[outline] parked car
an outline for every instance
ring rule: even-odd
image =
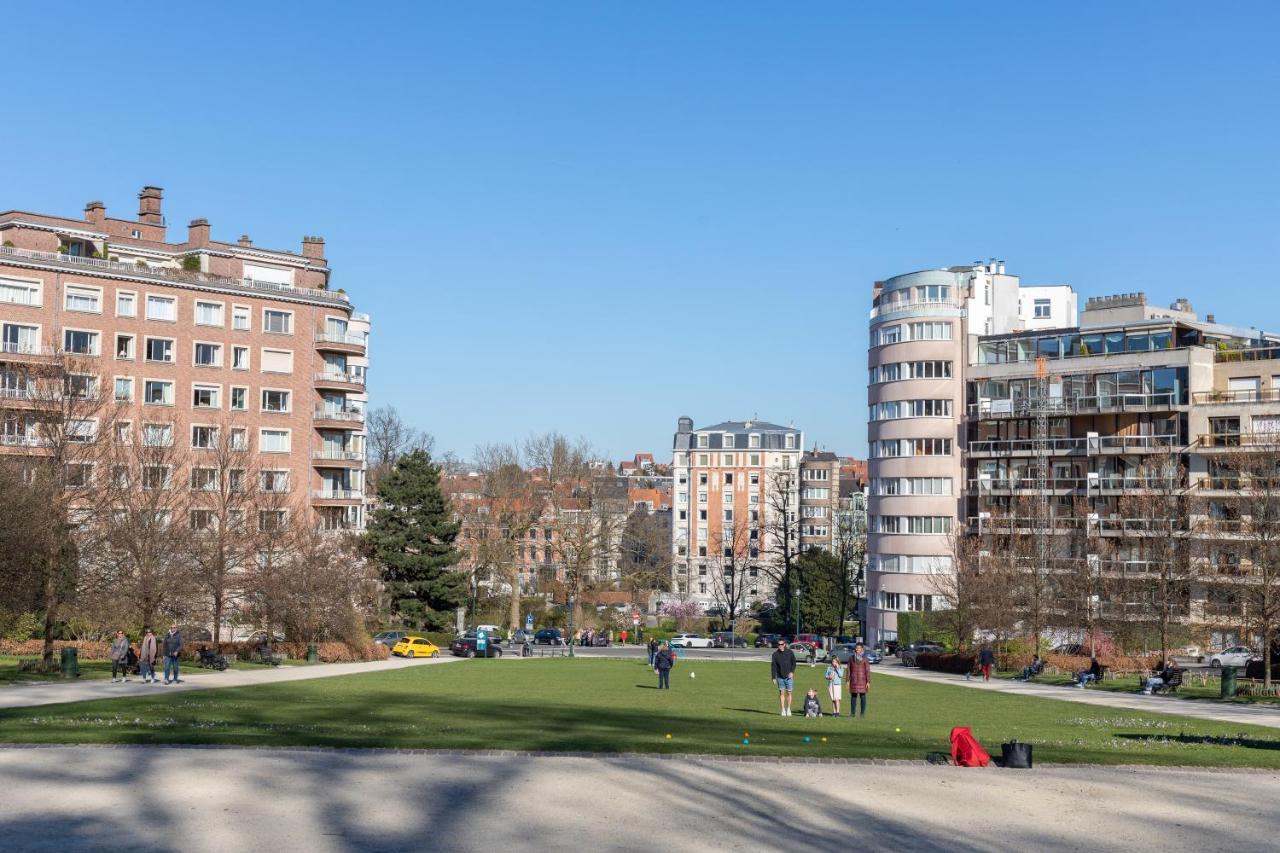
[[[745,648],[747,645],[746,639],[741,635],[731,632],[722,631],[716,632],[712,635],[712,645],[716,648]]]
[[[884,654],[892,656],[897,654],[899,644],[897,640],[888,640],[883,643],[883,650]]]
[[[814,651],[815,661],[825,661],[828,657],[828,653],[822,647],[809,642],[796,640],[798,641],[790,643],[789,647],[799,661],[803,662],[807,660],[811,649]]]
[[[712,639],[696,633],[680,633],[673,636],[668,642],[668,646],[676,648],[711,648],[713,644]]]
[[[856,644],[852,643],[846,643],[834,647],[829,654],[829,656],[842,664],[846,663],[849,657],[853,654]],[[880,652],[864,647],[864,653],[870,664],[877,664],[882,662],[883,658]]]
[[[534,644],[559,645],[564,644],[563,634],[559,628],[544,628],[536,631],[533,640]]]
[[[803,633],[795,636],[795,641],[809,644],[819,648],[825,648],[825,644],[822,636],[817,634],[809,633]]]
[[[490,638],[486,643],[484,650],[480,651],[478,645],[478,636],[474,633],[470,633],[456,638],[450,644],[450,650],[454,656],[458,656],[471,658],[478,657],[501,657],[503,652],[499,643]]]
[[[771,647],[775,646],[781,635],[774,633],[761,633],[756,636],[754,643],[755,648]]]
[[[937,644],[925,641],[916,641],[898,649],[899,662],[904,666],[916,666],[917,655],[923,652],[928,653],[940,653],[945,652],[945,647]]]
[[[1057,654],[1071,656],[1083,656],[1088,654],[1086,646],[1082,644],[1070,643],[1072,644],[1062,644],[1053,648],[1052,653]]]
[[[532,643],[536,642],[536,634],[534,631],[525,629],[517,629],[508,640],[508,645],[523,645],[525,642]]]
[[[489,638],[501,638],[505,637],[507,632],[498,626],[496,625],[479,625],[475,627],[475,631],[484,631]]]
[[[402,638],[392,648],[391,655],[409,658],[422,657],[438,657],[440,653],[440,648],[426,638],[410,635]]]
[[[380,632],[373,637],[373,642],[384,645],[389,647],[393,647],[408,635],[408,632],[401,630],[385,631]]]
[[[1217,668],[1225,666],[1236,667],[1247,666],[1250,660],[1261,658],[1255,650],[1246,646],[1233,646],[1214,653],[1210,656],[1209,666]]]

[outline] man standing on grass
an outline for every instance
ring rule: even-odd
[[[795,655],[788,647],[784,640],[778,640],[776,651],[771,655],[771,679],[778,686],[782,716],[791,716],[792,693],[794,688],[794,673],[797,663]]]
[[[670,689],[669,675],[675,661],[673,654],[666,644],[661,644],[654,658],[654,667],[659,677],[659,689]]]
[[[173,683],[181,683],[179,675],[179,656],[184,644],[176,624],[170,624],[167,635],[163,638],[164,670],[164,684],[169,685],[172,676]]]

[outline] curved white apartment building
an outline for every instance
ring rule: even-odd
[[[1076,295],[1069,286],[1021,287],[1018,277],[1004,273],[1003,262],[996,262],[909,273],[875,283],[870,320],[868,405],[869,473],[867,595],[867,637],[871,644],[896,638],[898,612],[931,610],[939,590],[934,574],[950,570],[952,533],[960,522],[964,497],[964,377],[977,336],[1068,325],[1076,319]]]

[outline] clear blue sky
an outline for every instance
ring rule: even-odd
[[[678,415],[704,423],[753,415],[803,427],[811,440],[843,453],[864,453],[866,320],[871,282],[901,272],[1000,256],[1027,282],[1070,282],[1084,295],[1143,289],[1160,302],[1182,295],[1222,319],[1280,328],[1275,269],[1280,204],[1278,3],[628,3],[527,1],[506,3],[340,4],[129,4],[127,11],[72,3],[52,18],[39,3],[6,9],[6,63],[1,206],[74,213],[97,197],[115,214],[132,214],[143,183],[163,185],[171,224],[207,216],[222,240],[249,232],[261,246],[294,247],[305,232],[325,235],[336,280],[375,321],[371,393],[465,456],[477,444],[552,429],[585,436],[618,459],[641,449],[666,454]]]

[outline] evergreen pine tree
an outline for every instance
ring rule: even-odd
[[[365,539],[366,552],[377,562],[395,616],[405,624],[420,630],[448,630],[454,620],[454,609],[465,604],[468,596],[466,574],[450,570],[462,556],[454,546],[459,530],[459,524],[452,520],[449,504],[440,488],[440,471],[426,451],[416,450],[400,458],[391,472],[380,479],[376,490],[381,504],[373,513]]]

